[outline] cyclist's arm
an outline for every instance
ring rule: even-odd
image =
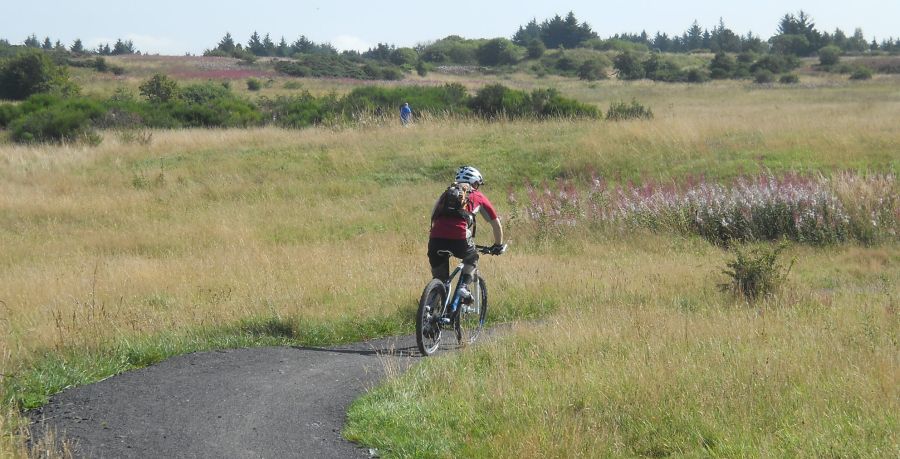
[[[499,217],[489,221],[493,231],[494,241],[495,245],[500,245],[503,241],[503,231],[501,223]]]

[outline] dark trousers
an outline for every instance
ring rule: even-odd
[[[466,265],[477,266],[479,255],[472,240],[454,239],[430,238],[428,245],[428,256],[432,271],[433,277],[445,282],[449,279],[450,274],[449,269],[449,259],[451,255],[462,260]]]

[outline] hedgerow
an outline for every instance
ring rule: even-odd
[[[234,93],[228,86],[216,83],[195,84],[182,87],[162,77],[155,76],[141,87],[142,99],[120,92],[106,100],[45,94],[34,95],[18,105],[0,105],[0,126],[9,126],[12,139],[17,142],[62,142],[82,139],[99,140],[93,133],[94,128],[112,129],[201,127],[206,128],[255,126],[269,124],[290,128],[347,122],[360,119],[360,114],[393,115],[402,103],[409,102],[417,112],[457,116],[474,114],[486,118],[519,118],[544,119],[557,117],[572,118],[599,118],[601,113],[597,108],[562,96],[555,89],[538,89],[528,92],[511,89],[501,85],[489,85],[470,97],[465,87],[459,84],[448,84],[437,87],[407,87],[387,88],[370,86],[357,88],[342,98],[332,95],[316,97],[305,91],[298,95],[273,98],[260,97],[254,103]]]

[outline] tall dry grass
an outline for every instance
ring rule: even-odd
[[[429,211],[435,195],[460,164],[476,164],[489,178],[485,190],[506,218],[506,188],[530,181],[599,174],[625,181],[664,181],[697,174],[720,180],[763,169],[831,172],[849,169],[892,170],[898,162],[900,103],[890,81],[861,86],[832,86],[764,91],[729,83],[698,86],[605,83],[564,86],[564,91],[598,102],[634,95],[652,107],[658,118],[647,122],[486,122],[474,120],[419,120],[409,129],[387,123],[359,128],[288,130],[273,129],[154,131],[150,145],[131,144],[109,132],[98,148],[78,145],[0,146],[0,373],[10,376],[61,350],[102,349],[122,339],[145,339],[158,333],[183,332],[257,316],[275,316],[330,323],[357,317],[392,317],[412,309],[427,275],[424,253]],[[666,318],[683,310],[711,310],[707,329],[718,328],[716,309],[730,307],[714,289],[723,254],[701,242],[688,239],[644,244],[642,238],[659,241],[660,236],[638,235],[636,242],[621,244],[622,233],[584,230],[540,239],[528,225],[506,220],[514,252],[483,265],[492,288],[492,317],[502,320],[540,316],[559,309],[561,324],[582,310],[611,314],[613,305],[650,308]],[[794,271],[817,279],[820,291],[806,294],[830,303],[840,314],[866,296],[827,294],[830,290],[869,289],[872,268],[896,285],[896,249],[875,249],[853,257],[855,248],[805,253],[822,265],[842,263],[843,271],[825,275]],[[585,330],[581,339],[602,344],[605,335]],[[624,330],[629,319],[623,314],[616,325]],[[663,335],[656,343],[661,346],[675,335]],[[677,348],[683,361],[690,347]],[[722,343],[727,335],[708,335]],[[657,361],[655,372],[669,368]],[[624,369],[637,363],[620,361]]]
[[[626,237],[586,244],[567,256],[510,257],[494,277],[502,296],[529,282],[541,282],[543,297],[562,301],[558,312],[542,322],[518,324],[509,335],[447,358],[433,358],[361,399],[350,411],[349,437],[376,447],[387,457],[467,457],[788,456],[893,457],[898,453],[899,363],[896,337],[900,331],[897,308],[900,251],[894,246],[877,249],[843,248],[831,250],[797,249],[789,255],[797,259],[788,284],[774,299],[749,307],[709,288],[721,275],[721,253],[698,244],[645,236]],[[528,281],[508,282],[507,272],[523,270],[523,264],[545,268]]]

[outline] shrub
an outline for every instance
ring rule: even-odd
[[[764,69],[760,69],[755,72],[754,77],[754,81],[758,84],[763,84],[772,83],[774,80],[774,75],[771,71]]]
[[[538,39],[533,39],[528,42],[527,47],[527,57],[530,59],[538,59],[543,56],[546,51],[546,47],[542,41]]]
[[[680,67],[670,58],[658,53],[652,53],[643,64],[645,72],[645,76],[649,79],[656,81],[675,82],[684,80],[685,76]]]
[[[261,119],[261,115],[252,104],[236,96],[226,87],[221,84],[211,83],[189,85],[179,92],[178,100],[165,105],[164,108],[170,111],[173,117],[181,122],[183,126],[194,127],[242,127],[257,124]]]
[[[516,117],[525,113],[524,102],[524,94],[520,91],[512,90],[501,84],[493,84],[485,86],[478,91],[475,97],[471,99],[469,105],[472,110],[482,116],[489,117],[503,116],[512,117]]]
[[[98,102],[86,98],[66,99],[42,98],[29,107],[27,113],[10,123],[11,138],[15,141],[21,143],[44,142],[63,142],[85,140],[98,143],[99,139],[93,131],[92,121],[98,119],[106,112]]]
[[[775,74],[787,72],[798,67],[800,63],[799,59],[795,56],[791,55],[767,54],[753,63],[750,67],[750,71],[754,74],[760,70],[767,70],[772,73]]]
[[[249,78],[246,82],[248,90],[253,91],[257,91],[261,90],[262,86],[262,84],[259,79],[253,78]]]
[[[722,271],[730,278],[730,282],[718,285],[722,291],[729,292],[746,299],[752,301],[760,297],[776,293],[780,288],[788,274],[793,263],[785,269],[778,263],[778,255],[788,246],[783,243],[771,249],[757,248],[745,250],[739,247],[733,247],[734,258],[726,264],[727,269]]]
[[[79,89],[74,83],[70,82],[68,73],[64,67],[57,66],[47,54],[38,50],[28,50],[0,63],[0,99],[23,100],[34,94],[44,92],[53,92],[66,95],[73,95],[78,93]]]
[[[737,61],[729,55],[723,52],[718,52],[709,65],[711,79],[724,79],[731,78],[734,74],[737,67]]]
[[[818,52],[820,64],[829,67],[838,64],[842,51],[839,47],[833,45],[829,45],[821,48]]]
[[[779,79],[779,83],[786,84],[795,84],[799,83],[799,76],[795,74],[783,74],[785,75],[781,75]]]
[[[452,35],[439,40],[425,47],[421,54],[421,58],[427,62],[442,64],[473,65],[477,63],[477,57],[476,55],[480,42],[475,40],[468,40],[458,36]]]
[[[704,69],[698,68],[691,68],[685,72],[685,81],[692,83],[702,83],[708,81],[710,77],[709,76]]]
[[[519,60],[523,50],[506,38],[495,38],[488,41],[478,47],[476,51],[476,56],[480,65],[488,66],[509,65],[515,64]]]
[[[284,83],[283,88],[286,89],[293,90],[302,89],[303,86],[301,82],[295,81],[288,81]]]
[[[390,53],[389,60],[392,64],[399,66],[414,66],[419,60],[417,52],[412,48],[397,48]]]
[[[608,63],[600,59],[591,59],[584,61],[577,71],[578,77],[583,80],[593,81],[607,78],[607,69]]]
[[[418,76],[422,77],[426,76],[429,70],[428,65],[422,60],[418,60],[415,66],[415,69]]]
[[[866,80],[871,79],[873,74],[872,70],[867,67],[863,66],[859,66],[854,68],[850,76],[850,80]]]
[[[290,128],[297,128],[320,124],[332,120],[335,115],[336,102],[333,96],[318,98],[312,96],[307,90],[301,94],[292,96],[280,96],[274,100],[263,100],[261,103],[268,116],[266,116],[280,126]]]
[[[152,103],[162,103],[170,101],[178,95],[178,85],[176,81],[163,74],[157,73],[148,80],[144,82],[139,86],[140,94],[145,97]]]
[[[607,112],[606,117],[607,120],[616,121],[635,119],[653,119],[653,112],[648,108],[639,103],[633,99],[630,104],[623,102],[613,102],[610,106]]]
[[[109,70],[109,67],[105,59],[105,58],[99,56],[94,59],[93,64],[94,69],[100,72],[105,72]]]
[[[570,99],[562,97],[556,89],[537,89],[529,93],[508,88],[500,84],[484,86],[469,102],[469,106],[475,113],[488,118],[500,117],[513,118],[531,117],[536,118],[577,117],[595,118],[601,115],[595,107]]]
[[[10,122],[20,116],[20,112],[19,108],[15,105],[8,103],[0,104],[0,128],[4,128],[8,126]]]
[[[614,67],[618,72],[619,79],[630,80],[635,80],[643,78],[646,75],[642,64],[636,54],[628,52],[624,52],[616,56],[614,60]]]

